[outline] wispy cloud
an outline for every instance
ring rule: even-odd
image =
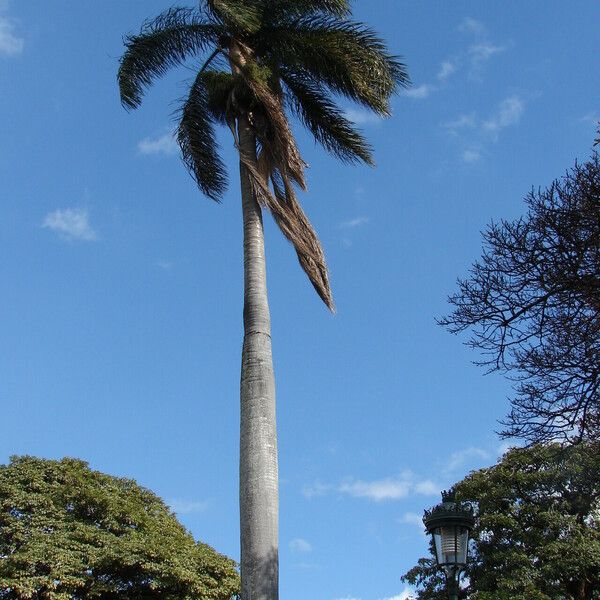
[[[314,497],[317,497],[325,495],[330,492],[333,488],[333,486],[319,482],[316,482],[310,485],[305,485],[302,489],[302,493],[306,498],[311,499]]]
[[[457,65],[455,61],[448,60],[444,60],[441,64],[438,72],[436,77],[440,81],[446,81],[449,77],[455,73],[457,69]]]
[[[339,227],[343,229],[351,229],[359,227],[368,223],[370,219],[366,216],[360,216],[344,221],[340,223]]]
[[[411,483],[407,480],[387,478],[380,480],[367,482],[358,480],[353,482],[345,483],[339,486],[338,491],[345,494],[360,498],[365,498],[376,501],[395,500],[408,496],[411,490]]]
[[[149,137],[145,138],[138,143],[138,151],[144,155],[157,155],[161,154],[166,155],[172,155],[176,153],[178,147],[175,138],[171,132],[169,132],[157,138],[151,138]]]
[[[483,63],[489,60],[494,55],[504,52],[507,48],[504,46],[497,45],[487,42],[471,45],[468,51],[471,61],[473,67],[479,67]]]
[[[463,114],[452,120],[440,124],[448,134],[458,139],[462,146],[460,153],[461,160],[466,163],[475,163],[483,158],[486,146],[491,142],[496,142],[499,138],[501,131],[508,127],[516,125],[520,120],[525,110],[525,101],[520,97],[514,94],[501,101],[491,115],[484,119],[480,118],[474,113]]]
[[[399,476],[367,481],[355,479],[348,479],[337,485],[325,484],[318,482],[310,486],[305,486],[302,491],[303,495],[309,499],[317,496],[321,496],[333,492],[357,498],[363,498],[377,502],[403,499],[411,495],[434,495],[438,493],[440,487],[430,480],[419,480],[408,470]]]
[[[423,480],[415,483],[413,487],[415,493],[422,495],[434,495],[439,492],[439,488],[433,481],[429,480]]]
[[[483,23],[471,17],[465,17],[457,27],[460,32],[474,36],[475,40],[468,48],[466,52],[466,59],[469,66],[469,76],[475,79],[479,79],[484,65],[494,56],[503,52],[507,49],[506,45],[493,43],[489,38],[488,29]]]
[[[8,16],[0,14],[0,56],[11,57],[19,54],[23,51],[24,45],[24,40],[15,33],[15,27],[13,21]],[[0,6],[0,10],[5,10],[6,5]]]
[[[422,517],[423,516],[413,512],[406,512],[399,520],[400,523],[413,525],[418,527],[422,530],[424,527]]]
[[[412,87],[401,92],[401,95],[409,98],[418,100],[427,98],[437,89],[431,84],[426,83],[415,87]]]
[[[74,240],[93,241],[97,239],[97,235],[90,223],[87,209],[81,208],[67,208],[65,209],[58,209],[46,215],[42,223],[42,227],[50,229],[55,232],[63,239]]]
[[[296,538],[291,540],[289,544],[290,550],[294,553],[308,553],[312,551],[312,546],[309,542],[304,539],[300,538]]]
[[[414,597],[411,588],[407,587],[405,587],[403,591],[400,594],[382,599],[383,600],[409,600]]]
[[[448,132],[456,134],[459,130],[476,128],[477,124],[475,113],[471,113],[469,114],[463,114],[452,120],[444,123],[442,125]]]
[[[580,122],[590,124],[594,126],[595,127],[597,127],[600,121],[600,115],[597,113],[592,111],[588,113],[579,119]]]
[[[490,118],[482,123],[482,128],[487,131],[497,135],[500,130],[515,124],[519,122],[525,108],[524,102],[518,96],[514,95],[507,98],[501,102],[496,111]]]
[[[487,29],[483,23],[471,17],[465,17],[458,26],[458,30],[463,33],[473,34],[478,36],[482,36],[487,34]]]
[[[209,505],[209,501],[194,501],[178,499],[171,499],[167,501],[167,503],[171,510],[179,515],[186,514],[198,513],[206,511]]]
[[[506,440],[499,445],[496,450],[497,455],[499,459],[507,452],[512,449],[520,447],[521,444],[516,441],[518,440]]]
[[[344,113],[345,118],[349,120],[358,125],[373,124],[382,122],[383,118],[377,114],[371,111],[352,108],[347,108]]]
[[[468,148],[462,151],[461,157],[462,161],[469,164],[477,162],[482,158],[481,152],[477,149],[472,148]]]
[[[480,464],[481,462],[490,458],[490,453],[483,449],[475,447],[469,447],[452,453],[444,469],[445,473],[451,473],[463,468],[473,466],[473,464]]]
[[[169,261],[163,259],[156,261],[156,266],[163,270],[171,270],[173,266],[173,263]]]

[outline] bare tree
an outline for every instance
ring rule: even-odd
[[[600,433],[600,161],[597,151],[586,164],[578,164],[546,189],[533,190],[525,197],[528,213],[517,221],[492,223],[483,234],[483,256],[472,266],[468,278],[458,281],[459,291],[448,298],[455,310],[438,322],[454,333],[470,330],[468,345],[482,351],[482,359],[476,363],[505,374],[515,382],[510,412],[503,422],[501,436],[521,438],[531,443],[559,439],[569,442],[598,438]]]

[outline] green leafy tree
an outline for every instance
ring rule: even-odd
[[[241,380],[240,490],[242,597],[248,600],[275,600],[278,596],[278,485],[275,398],[261,208],[268,208],[284,236],[294,245],[300,264],[323,302],[333,311],[333,301],[322,247],[297,199],[296,188],[305,189],[305,166],[289,126],[288,113],[297,116],[325,149],[344,161],[372,164],[371,148],[336,103],[339,96],[354,101],[382,116],[389,115],[389,99],[399,86],[409,83],[404,66],[388,52],[383,41],[367,26],[351,21],[349,0],[201,0],[197,9],[172,8],[144,25],[139,35],[128,36],[118,75],[122,104],[131,109],[138,107],[147,88],[168,70],[196,56],[204,59],[178,115],[177,138],[185,163],[204,195],[219,201],[226,187],[226,172],[214,136],[215,125],[228,126],[239,153],[244,239],[244,332]]]
[[[600,444],[582,444],[562,449],[558,444],[539,445],[526,449],[511,449],[495,466],[475,471],[455,486],[457,499],[472,501],[477,508],[478,518],[472,537],[469,562],[463,581],[469,582],[460,592],[459,598],[473,600],[600,600]],[[447,598],[443,579],[432,556],[423,559],[402,578],[407,582],[418,587],[418,600],[442,600]]]
[[[159,497],[130,480],[113,477],[90,469],[84,461],[66,458],[59,461],[26,457],[12,457],[9,465],[0,465],[0,599],[57,600],[152,600],[231,600],[239,591],[239,578],[234,562],[205,544],[195,541]]]

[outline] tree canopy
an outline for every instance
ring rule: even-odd
[[[473,472],[455,486],[457,499],[473,502],[478,517],[472,536],[469,561],[463,581],[468,583],[460,592],[459,598],[473,600],[600,600],[600,445],[596,443],[583,443],[563,449],[559,444],[537,445],[530,448],[511,450],[494,466]],[[404,575],[403,579],[418,588],[418,600],[446,600],[443,577],[437,568],[432,554]]]
[[[64,600],[85,599],[109,600],[126,599],[183,599],[230,600],[238,593],[239,580],[234,562],[205,544],[195,541],[160,498],[131,480],[113,477],[90,469],[84,461],[67,458],[57,461],[24,456],[11,458],[10,464],[0,466],[0,599]]]
[[[590,160],[582,164],[578,163],[559,180],[554,181],[547,189],[532,190],[525,200],[528,210],[525,216],[511,222],[492,223],[483,234],[483,253],[481,259],[473,264],[468,278],[459,281],[459,290],[448,299],[455,310],[439,322],[453,332],[470,331],[469,345],[483,352],[480,363],[490,370],[503,372],[515,381],[515,395],[511,400],[512,408],[504,423],[503,435],[525,439],[531,443],[561,439],[570,442],[585,439],[598,439],[600,432],[600,159],[595,151]]]
[[[409,83],[405,65],[389,52],[384,41],[369,27],[350,19],[351,9],[349,0],[200,0],[195,9],[171,8],[144,24],[139,34],[127,36],[118,76],[121,100],[126,108],[133,109],[139,106],[148,87],[171,68],[194,58],[201,59],[200,66],[178,113],[177,138],[184,162],[203,193],[214,200],[220,200],[227,186],[227,169],[220,156],[214,128],[220,124],[229,127],[239,148],[239,119],[250,125],[259,150],[258,162],[241,154],[242,161],[249,172],[254,196],[261,206],[268,208],[285,237],[294,245],[300,263],[320,297],[331,310],[333,303],[324,254],[319,241],[297,199],[294,186],[306,189],[304,170],[306,166],[291,131],[288,114],[296,116],[324,148],[343,161],[373,164],[372,148],[338,104],[342,96],[382,116],[390,115],[390,95]]]

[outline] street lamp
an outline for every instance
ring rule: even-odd
[[[455,501],[454,489],[442,492],[442,503],[425,512],[423,519],[427,531],[433,538],[437,564],[444,570],[451,600],[458,600],[459,579],[460,572],[466,566],[469,534],[473,528],[475,520],[473,514],[473,508],[468,504]]]

